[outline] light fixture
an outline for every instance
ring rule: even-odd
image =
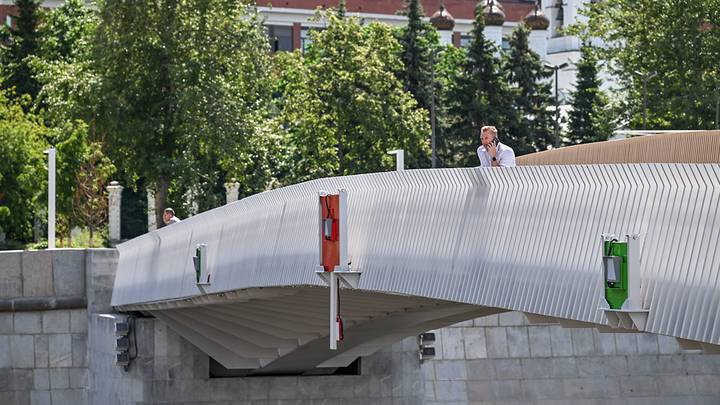
[[[425,333],[421,333],[418,337],[419,350],[418,352],[420,361],[434,358],[436,352],[435,347],[431,345],[436,341],[436,334],[432,332],[427,332]]]

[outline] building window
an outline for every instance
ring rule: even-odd
[[[503,51],[507,51],[511,48],[509,40],[506,36],[502,38],[501,47]]]
[[[324,30],[323,28],[315,27],[303,27],[301,30],[301,47],[303,54],[307,49],[310,44],[311,44],[312,40],[311,36],[311,32],[316,31],[320,31]]]
[[[285,51],[293,51],[292,30],[292,26],[284,26],[268,25],[267,28],[268,35],[272,52]]]
[[[311,42],[312,41],[310,35],[310,29],[308,28],[302,28],[301,31],[301,48],[303,53],[306,52],[307,48]]]
[[[562,36],[561,31],[564,26],[564,7],[568,5],[562,0],[556,0],[554,7],[555,9],[555,23],[551,25],[553,26],[552,32],[552,36],[557,37]]]
[[[460,47],[465,48],[466,48],[469,46],[472,39],[472,35],[461,35],[460,40]]]
[[[9,26],[7,27],[12,27],[12,16],[8,15],[5,19],[5,25]]]

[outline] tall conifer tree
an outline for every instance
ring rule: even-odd
[[[33,78],[31,69],[26,58],[37,53],[38,49],[39,0],[16,0],[14,4],[17,8],[18,14],[15,20],[15,28],[11,29],[10,45],[0,57],[2,64],[3,88],[9,88],[14,87],[17,95],[28,94],[34,99],[39,91],[38,82]]]
[[[520,24],[513,32],[510,39],[510,50],[505,61],[505,65],[508,81],[512,87],[513,95],[513,104],[518,114],[508,128],[508,137],[504,141],[514,148],[515,154],[519,155],[545,149],[553,143],[553,118],[547,110],[548,106],[552,104],[551,85],[547,79],[553,74],[545,69],[539,56],[529,48],[529,42],[530,28]]]
[[[495,44],[485,38],[483,32],[485,26],[483,12],[484,1],[477,3],[471,41],[467,51],[467,56],[451,100],[453,104],[450,108],[455,118],[455,123],[443,141],[450,155],[442,158],[448,166],[461,166],[478,165],[479,161],[476,152],[480,137],[479,130],[484,125],[493,125],[498,127],[501,138],[505,135],[514,114],[511,105],[512,98],[496,57],[498,50]]]
[[[572,145],[607,140],[611,134],[613,126],[607,110],[607,99],[600,87],[602,83],[598,76],[597,61],[595,54],[590,46],[585,45],[581,48],[582,56],[577,66],[578,71],[577,76],[576,89],[571,93],[572,103],[572,108],[569,114],[569,129],[566,144]]]
[[[422,20],[424,13],[419,0],[408,0],[406,4],[408,23],[401,31],[399,41],[402,46],[401,59],[405,65],[400,78],[404,84],[404,88],[414,96],[420,106],[428,110],[430,109],[432,89],[432,59],[433,45],[437,45],[437,37],[432,35],[434,30],[430,24]]]

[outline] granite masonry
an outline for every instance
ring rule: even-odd
[[[595,328],[571,329],[555,324],[530,324],[522,313],[510,312],[467,321],[436,331],[436,357],[420,362],[417,338],[410,337],[361,360],[359,375],[210,378],[210,358],[155,318],[134,318],[138,354],[127,371],[115,365],[115,321],[126,320],[128,315],[115,313],[109,306],[117,257],[115,249],[62,250],[26,252],[0,252],[0,404],[67,405],[162,404],[423,404],[427,405],[482,404],[720,404],[720,356],[681,349],[674,338],[639,333],[619,334],[598,332]]]

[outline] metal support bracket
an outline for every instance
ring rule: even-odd
[[[330,274],[335,274],[338,278],[341,285],[345,288],[355,289],[358,288],[361,271],[351,271],[349,266],[335,266],[334,271],[332,272],[326,272],[322,266],[317,266],[316,274],[327,284],[330,285]]]
[[[617,310],[615,309],[603,308],[606,317],[610,326],[614,328],[619,328],[631,330],[637,330],[641,331],[645,329],[646,324],[649,313],[649,310],[629,310],[621,309]]]

